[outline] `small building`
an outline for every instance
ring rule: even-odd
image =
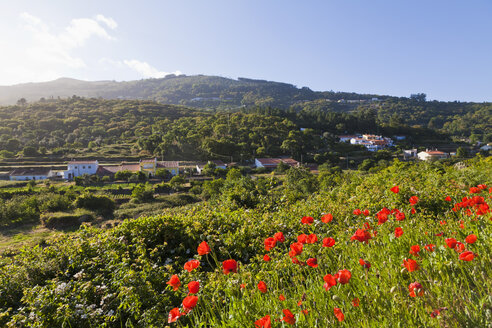
[[[481,151],[488,151],[492,150],[492,144],[489,144],[485,145],[481,147],[480,148]]]
[[[425,151],[419,152],[417,155],[420,160],[428,161],[432,161],[441,159],[445,159],[449,157],[449,154],[436,150],[427,150]]]
[[[338,137],[340,142],[351,142],[349,141],[353,138],[357,138],[360,136],[356,135],[339,135]]]
[[[174,176],[179,175],[180,171],[179,170],[179,162],[177,161],[158,161],[157,164],[157,169],[162,168],[168,169],[172,176]]]
[[[151,177],[155,176],[157,167],[157,159],[155,158],[151,159],[142,159],[139,161],[140,167],[140,171],[145,173],[150,177]]]
[[[37,180],[44,180],[48,179],[51,175],[51,169],[49,168],[17,168],[19,169],[15,169],[9,173],[9,179],[14,181]]]
[[[284,163],[292,167],[299,166],[299,162],[291,158],[255,158],[255,164],[257,168],[261,168],[262,167],[266,168],[275,169],[279,163],[283,162]]]
[[[99,164],[97,160],[82,160],[78,161],[73,159],[72,161],[68,162],[68,166],[67,170],[63,174],[63,178],[67,180],[71,180],[76,177],[81,176],[85,174],[92,175],[96,174],[97,170],[98,170]]]
[[[407,160],[411,158],[416,158],[418,150],[416,149],[411,149],[407,150],[404,150],[403,153],[403,157],[406,161]]]
[[[215,164],[215,167],[218,168],[225,169],[227,168],[227,164],[220,160],[209,160],[209,161],[202,163],[197,164],[196,166],[196,170],[198,174],[202,174],[202,171],[207,164]]]

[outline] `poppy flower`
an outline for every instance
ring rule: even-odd
[[[240,287],[241,289],[245,289],[246,287],[246,285],[245,284],[241,284]]]
[[[286,297],[285,299],[285,296],[282,294],[279,295],[279,300],[281,301],[285,301]]]
[[[457,241],[455,238],[447,238],[446,237],[445,242],[449,248],[453,248],[454,249],[456,247]]]
[[[416,205],[418,203],[419,199],[417,196],[411,196],[409,200],[410,204],[412,205]]]
[[[264,240],[264,246],[266,251],[269,251],[275,247],[276,243],[277,240],[273,237],[269,237]]]
[[[177,321],[177,320],[182,314],[181,312],[180,314],[179,308],[174,308],[169,312],[168,319],[168,323],[171,323]]]
[[[307,236],[307,241],[305,241],[309,244],[312,244],[318,241],[318,239],[316,235],[317,234],[309,234],[311,235]]]
[[[444,220],[440,220],[440,225],[445,225],[448,223]]]
[[[321,221],[324,223],[328,223],[332,221],[333,219],[333,215],[331,213],[327,213],[329,214],[326,214],[321,217]]]
[[[427,244],[429,245],[425,245],[424,247],[427,251],[432,252],[434,251],[435,247],[435,245],[433,244]]]
[[[308,309],[304,309],[300,311],[305,315],[306,315],[310,312],[309,311]]]
[[[317,260],[316,258],[309,258],[306,262],[306,264],[310,266],[311,267],[316,268],[318,267]]]
[[[285,238],[282,232],[278,232],[274,234],[274,236],[275,240],[282,243],[285,242]]]
[[[345,270],[340,270],[335,276],[335,277],[340,284],[347,284],[351,278],[351,273],[349,270],[343,269]]]
[[[481,184],[477,185],[477,186],[480,190],[484,190],[487,189],[487,185]]]
[[[294,325],[296,321],[294,316],[291,311],[287,309],[283,309],[284,318],[283,316],[282,320],[288,324],[293,325]]]
[[[353,212],[354,215],[361,215],[362,213],[363,212],[359,209],[355,209]]]
[[[396,194],[399,193],[399,187],[400,186],[396,185],[389,190]]]
[[[434,310],[430,315],[432,319],[433,318],[434,318],[440,315],[440,313],[439,309]]]
[[[184,264],[184,269],[190,272],[199,267],[200,263],[198,260],[190,260]]]
[[[352,305],[355,307],[359,307],[360,303],[360,302],[359,298],[354,298],[352,301]]]
[[[416,256],[419,256],[420,248],[420,246],[418,245],[412,245],[414,246],[410,247],[410,251],[409,253]]]
[[[471,261],[473,260],[475,255],[474,253],[470,251],[465,251],[467,252],[464,252],[459,255],[459,259],[465,261]]]
[[[271,320],[270,315],[266,315],[266,316],[256,321],[255,322],[255,328],[271,328]]]
[[[395,227],[395,231],[394,234],[396,238],[398,238],[403,235],[403,229],[401,227],[397,227],[396,229]]]
[[[480,191],[480,189],[476,187],[471,187],[469,190],[469,192],[473,194],[475,193],[479,193]]]
[[[460,228],[463,229],[465,228],[464,223],[464,221],[462,220],[460,220]]]
[[[361,258],[359,260],[360,265],[362,265],[365,269],[369,269],[371,267],[371,263],[368,261],[366,261]]]
[[[402,266],[403,266],[409,271],[407,272],[411,272],[415,271],[419,269],[419,265],[418,264],[415,260],[411,259],[406,259],[405,261],[404,259]]]
[[[291,259],[293,264],[303,265],[302,264],[295,256],[294,256],[292,256]],[[289,254],[290,256],[290,251]]]
[[[304,216],[301,220],[302,224],[306,224],[311,225],[314,221],[313,217],[308,216]]]
[[[445,201],[449,201],[448,202],[452,201],[451,197],[449,196],[448,195],[445,199]]]
[[[366,208],[363,212],[364,216],[369,216],[370,215],[370,211],[367,209]]]
[[[397,212],[395,215],[395,219],[398,221],[403,221],[405,218],[405,214],[402,212]]]
[[[323,279],[325,282],[323,286],[327,292],[331,287],[336,286],[337,282],[334,275],[333,277],[331,274],[328,274],[324,276]]]
[[[335,245],[335,239],[330,237],[326,238],[325,239],[324,237],[322,246],[325,247],[331,247]]]
[[[415,208],[412,208],[410,212],[411,214],[415,214],[416,212]]]
[[[300,255],[302,253],[303,249],[303,244],[299,242],[297,242],[290,245],[291,252],[290,250],[289,255],[293,256]]]
[[[263,260],[267,262],[271,260],[270,256],[267,254],[265,254],[263,258]]]
[[[351,240],[357,240],[361,242],[365,242],[367,243],[372,237],[368,231],[364,229],[357,229],[353,236],[352,235]]]
[[[200,243],[197,249],[197,251],[200,256],[204,255],[209,254],[211,249],[210,248],[206,241],[204,241]]]
[[[185,310],[188,311],[192,310],[196,305],[198,301],[198,297],[193,295],[192,296],[188,296],[183,299],[182,304]]]
[[[378,225],[382,225],[384,223],[388,220],[388,214],[384,212],[379,211],[381,212],[376,213],[376,216],[378,220]]]
[[[231,272],[237,273],[237,262],[233,259],[229,259],[224,261],[223,261],[222,265],[224,274],[228,274]]]
[[[167,283],[168,285],[172,286],[174,291],[178,290],[181,284],[179,277],[176,275],[172,275],[170,279]]]
[[[412,297],[423,296],[424,293],[423,288],[421,284],[417,282],[416,282],[409,284],[409,295]],[[417,291],[418,294],[414,293]]]
[[[259,292],[266,293],[268,289],[266,283],[262,281],[261,280],[258,284],[258,289],[261,291]]]
[[[476,242],[477,238],[478,237],[474,234],[472,234],[468,235],[465,239],[465,242],[469,244],[472,244]]]
[[[344,315],[341,310],[340,308],[334,308],[334,313],[339,322],[342,322],[344,319]]]
[[[303,244],[307,243],[307,238],[309,237],[305,234],[302,234],[297,237],[298,242]]]
[[[456,252],[461,253],[464,251],[465,251],[466,248],[464,244],[460,242],[457,242],[457,243],[454,249],[455,249]]]
[[[197,294],[199,292],[200,286],[199,282],[197,281],[192,281],[188,283],[188,289],[190,294]]]

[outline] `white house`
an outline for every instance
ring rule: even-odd
[[[99,164],[97,160],[83,160],[79,161],[73,160],[67,163],[68,168],[63,175],[64,179],[71,180],[75,177],[81,176],[85,174],[92,175],[96,174]]]
[[[415,149],[411,149],[405,150],[403,151],[403,155],[404,159],[414,158],[417,157],[417,149],[413,148]]]
[[[18,168],[10,172],[9,176],[10,180],[20,181],[23,180],[44,180],[48,179],[51,175],[51,169],[47,168]]]
[[[448,158],[449,156],[448,154],[437,150],[427,150],[425,151],[419,152],[417,155],[420,160],[429,161]]]
[[[299,166],[299,162],[291,158],[255,158],[255,164],[257,168],[261,168],[262,167],[275,169],[279,163],[283,162],[283,163],[288,165],[292,167]]]
[[[338,137],[340,142],[351,142],[349,141],[353,138],[357,138],[360,136],[356,135],[339,135]]]

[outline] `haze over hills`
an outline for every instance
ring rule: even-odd
[[[369,99],[382,96],[330,91],[322,92],[316,92],[306,87],[298,88],[292,84],[243,78],[233,79],[216,76],[194,75],[196,76],[174,75],[169,75],[163,78],[119,82],[113,81],[85,81],[68,78],[61,78],[53,81],[37,83],[28,83],[9,86],[0,86],[0,105],[8,105],[15,104],[20,98],[24,98],[29,102],[37,101],[42,98],[65,98],[75,95],[85,97],[101,97],[107,99],[137,99],[152,100],[167,104],[179,104],[193,107],[206,108],[228,108],[242,106],[270,106],[286,108],[296,103],[321,99],[328,100],[351,99],[355,100]]]

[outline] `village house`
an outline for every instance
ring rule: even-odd
[[[67,165],[67,170],[63,172],[63,178],[67,180],[71,180],[77,177],[81,176],[85,174],[92,175],[96,174],[97,170],[98,170],[99,164],[97,160],[71,160]]]
[[[449,154],[436,150],[427,150],[425,151],[419,152],[417,155],[420,160],[429,161],[434,161],[440,159],[444,159],[449,157]]]
[[[291,158],[255,158],[255,164],[257,168],[261,168],[262,167],[271,169],[275,169],[278,165],[278,164],[282,162],[292,167],[294,167],[299,166],[299,162]]]
[[[96,174],[100,176],[109,176],[113,177],[117,172],[123,171],[127,171],[133,173],[142,172],[146,173],[149,178],[155,177],[158,169],[163,168],[167,169],[173,177],[179,174],[179,162],[175,161],[159,161],[155,158],[153,159],[143,159],[138,162],[140,163],[122,163],[119,165],[108,165],[100,166]]]
[[[14,181],[35,180],[45,180],[51,177],[52,173],[51,169],[49,168],[19,168],[12,170],[9,174],[9,179]]]
[[[380,135],[365,134],[360,137],[351,138],[350,143],[354,145],[361,145],[365,147],[369,151],[377,151],[389,147],[393,146],[393,140],[390,138],[380,136]]]
[[[404,150],[403,152],[403,156],[404,160],[407,160],[412,158],[416,158],[418,150],[414,148],[415,149]]]

